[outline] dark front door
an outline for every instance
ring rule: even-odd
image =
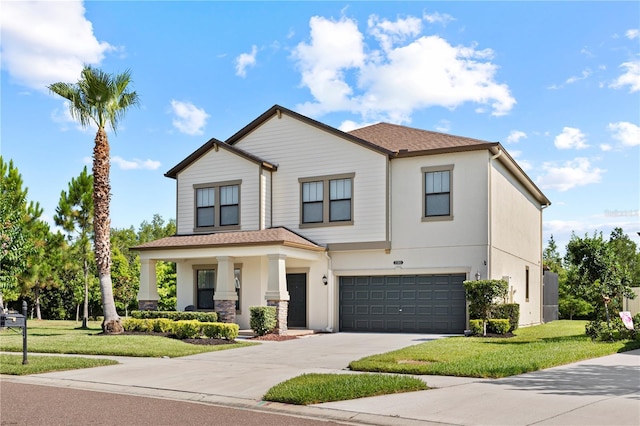
[[[286,274],[287,284],[287,289],[290,297],[288,309],[288,327],[300,327],[305,328],[307,325],[306,318],[307,314],[306,309],[306,273],[300,273],[296,274]]]

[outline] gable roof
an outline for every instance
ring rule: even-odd
[[[489,142],[471,138],[452,135],[387,123],[376,124],[353,130],[347,133],[393,152],[398,156],[412,156],[430,153],[488,149],[499,144],[495,142]]]
[[[176,179],[178,173],[185,169],[192,163],[212,149],[217,150],[221,148],[233,153],[257,164],[266,169],[277,171],[277,165],[273,164],[241,149],[227,144],[214,138],[212,138],[204,144],[174,167],[164,174],[166,175],[164,176]]]
[[[147,250],[157,250],[183,248],[204,248],[238,246],[282,245],[282,246],[306,249],[313,251],[325,251],[326,249],[286,228],[282,227],[253,231],[237,231],[206,234],[182,235],[176,235],[145,243],[132,248],[132,250],[142,251]]]
[[[300,114],[291,110],[276,104],[268,110],[255,119],[250,123],[225,141],[228,145],[234,145],[254,130],[274,116],[279,116],[283,113],[291,117],[301,121],[307,124],[344,139],[389,156],[394,156],[395,152],[389,150],[383,146],[378,145],[369,141],[350,134]]]

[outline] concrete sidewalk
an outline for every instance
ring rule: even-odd
[[[282,342],[266,342],[262,345],[177,358],[118,358],[120,365],[44,374],[26,377],[2,376],[4,380],[181,400],[287,413],[349,422],[386,425],[439,424],[472,425],[527,425],[531,424],[594,425],[640,425],[640,350],[595,359],[523,375],[497,380],[432,376],[420,376],[433,390],[368,398],[303,407],[261,401],[262,396],[271,386],[304,373],[349,373],[345,369],[350,361],[375,353],[380,353],[442,337],[430,335],[336,333],[315,335]]]

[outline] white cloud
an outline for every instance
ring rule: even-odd
[[[630,94],[639,91],[640,91],[640,60],[633,60],[635,61],[625,62],[619,66],[627,71],[617,78],[614,82],[610,84],[610,87],[618,89],[629,85]]]
[[[475,46],[453,46],[439,36],[419,36],[419,26],[415,18],[400,19],[394,22],[380,20],[373,15],[369,21],[369,32],[381,48],[374,49],[364,43],[364,37],[354,20],[344,17],[337,21],[315,16],[310,21],[311,35],[309,43],[302,42],[293,50],[293,56],[302,75],[302,85],[309,89],[315,101],[296,106],[300,112],[307,115],[316,116],[335,111],[348,111],[360,114],[364,121],[386,121],[405,123],[410,121],[410,116],[415,109],[437,106],[453,109],[468,102],[488,107],[495,116],[507,114],[516,103],[507,85],[496,82],[495,78],[498,67],[489,61],[493,56],[492,49],[479,49]]]
[[[547,162],[543,164],[544,174],[537,179],[538,185],[543,189],[554,189],[563,192],[576,187],[600,182],[600,181],[605,170],[599,168],[593,167],[588,158],[576,158],[573,160],[568,161],[561,165],[553,162]]]
[[[450,22],[456,20],[451,15],[447,14],[442,14],[438,12],[431,13],[427,13],[426,10],[423,14],[423,19],[428,22],[431,23],[441,23],[445,25]]]
[[[252,67],[256,65],[257,46],[253,45],[250,53],[243,53],[236,58],[236,75],[242,77],[246,77],[246,71],[247,67]]]
[[[556,136],[554,142],[555,146],[559,149],[569,149],[573,148],[578,149],[583,149],[587,147],[586,140],[586,136],[579,129],[570,127],[564,127],[562,133]]]
[[[394,22],[385,19],[381,20],[375,15],[370,15],[368,22],[369,32],[380,44],[383,50],[387,53],[396,44],[403,42],[409,37],[414,37],[420,34],[422,27],[422,22],[419,18],[411,17],[404,19],[399,19]]]
[[[512,130],[506,139],[506,142],[510,144],[519,142],[522,138],[527,138],[527,134],[524,132],[516,130]]]
[[[2,66],[19,84],[45,91],[47,85],[60,81],[67,82],[77,82],[84,64],[97,65],[102,61],[106,53],[116,49],[108,43],[97,40],[93,33],[92,23],[85,18],[85,8],[80,0],[59,2],[47,1],[3,1],[0,22],[2,29],[2,39],[1,50]]]
[[[613,149],[612,145],[604,143],[602,144],[600,144],[600,149],[605,152],[611,151]]]
[[[533,166],[531,162],[527,160],[521,159],[522,152],[517,150],[514,150],[509,152],[511,156],[515,159],[518,165],[526,172],[527,172],[533,169]]]
[[[626,122],[618,122],[616,123],[609,123],[608,128],[613,134],[613,138],[621,142],[625,146],[640,146],[640,127],[632,123]]]
[[[118,156],[113,156],[115,157],[111,157],[111,162],[119,166],[120,169],[125,170],[154,170],[158,169],[162,164],[158,161],[148,159],[146,160],[135,159],[131,160],[126,160]]]
[[[191,103],[172,100],[171,102],[172,112],[176,116],[172,121],[172,123],[179,131],[188,135],[203,135],[203,130],[209,116],[203,109],[198,108]]]
[[[640,31],[637,29],[630,29],[625,32],[625,36],[629,39],[632,40],[639,37],[640,35]]]
[[[445,119],[440,119],[435,128],[436,131],[446,133],[450,131],[451,127],[451,123],[450,121]]]
[[[572,76],[568,78],[565,82],[567,84],[572,84],[577,82],[578,81],[586,79],[592,74],[591,70],[587,68],[588,69],[583,70],[580,76]]]

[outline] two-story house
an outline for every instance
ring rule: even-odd
[[[293,327],[330,331],[368,331],[462,333],[466,325],[466,304],[462,282],[466,279],[506,278],[510,286],[510,300],[520,304],[522,326],[542,322],[542,212],[551,203],[498,142],[490,142],[382,123],[345,133],[276,104],[226,141],[211,139],[165,174],[176,181],[177,234],[139,246],[141,265],[139,300],[140,309],[156,308],[158,297],[155,276],[155,261],[171,261],[177,264],[177,309],[216,310],[222,321],[237,322],[241,328],[249,328],[249,306],[270,304],[277,307],[280,331]]]

